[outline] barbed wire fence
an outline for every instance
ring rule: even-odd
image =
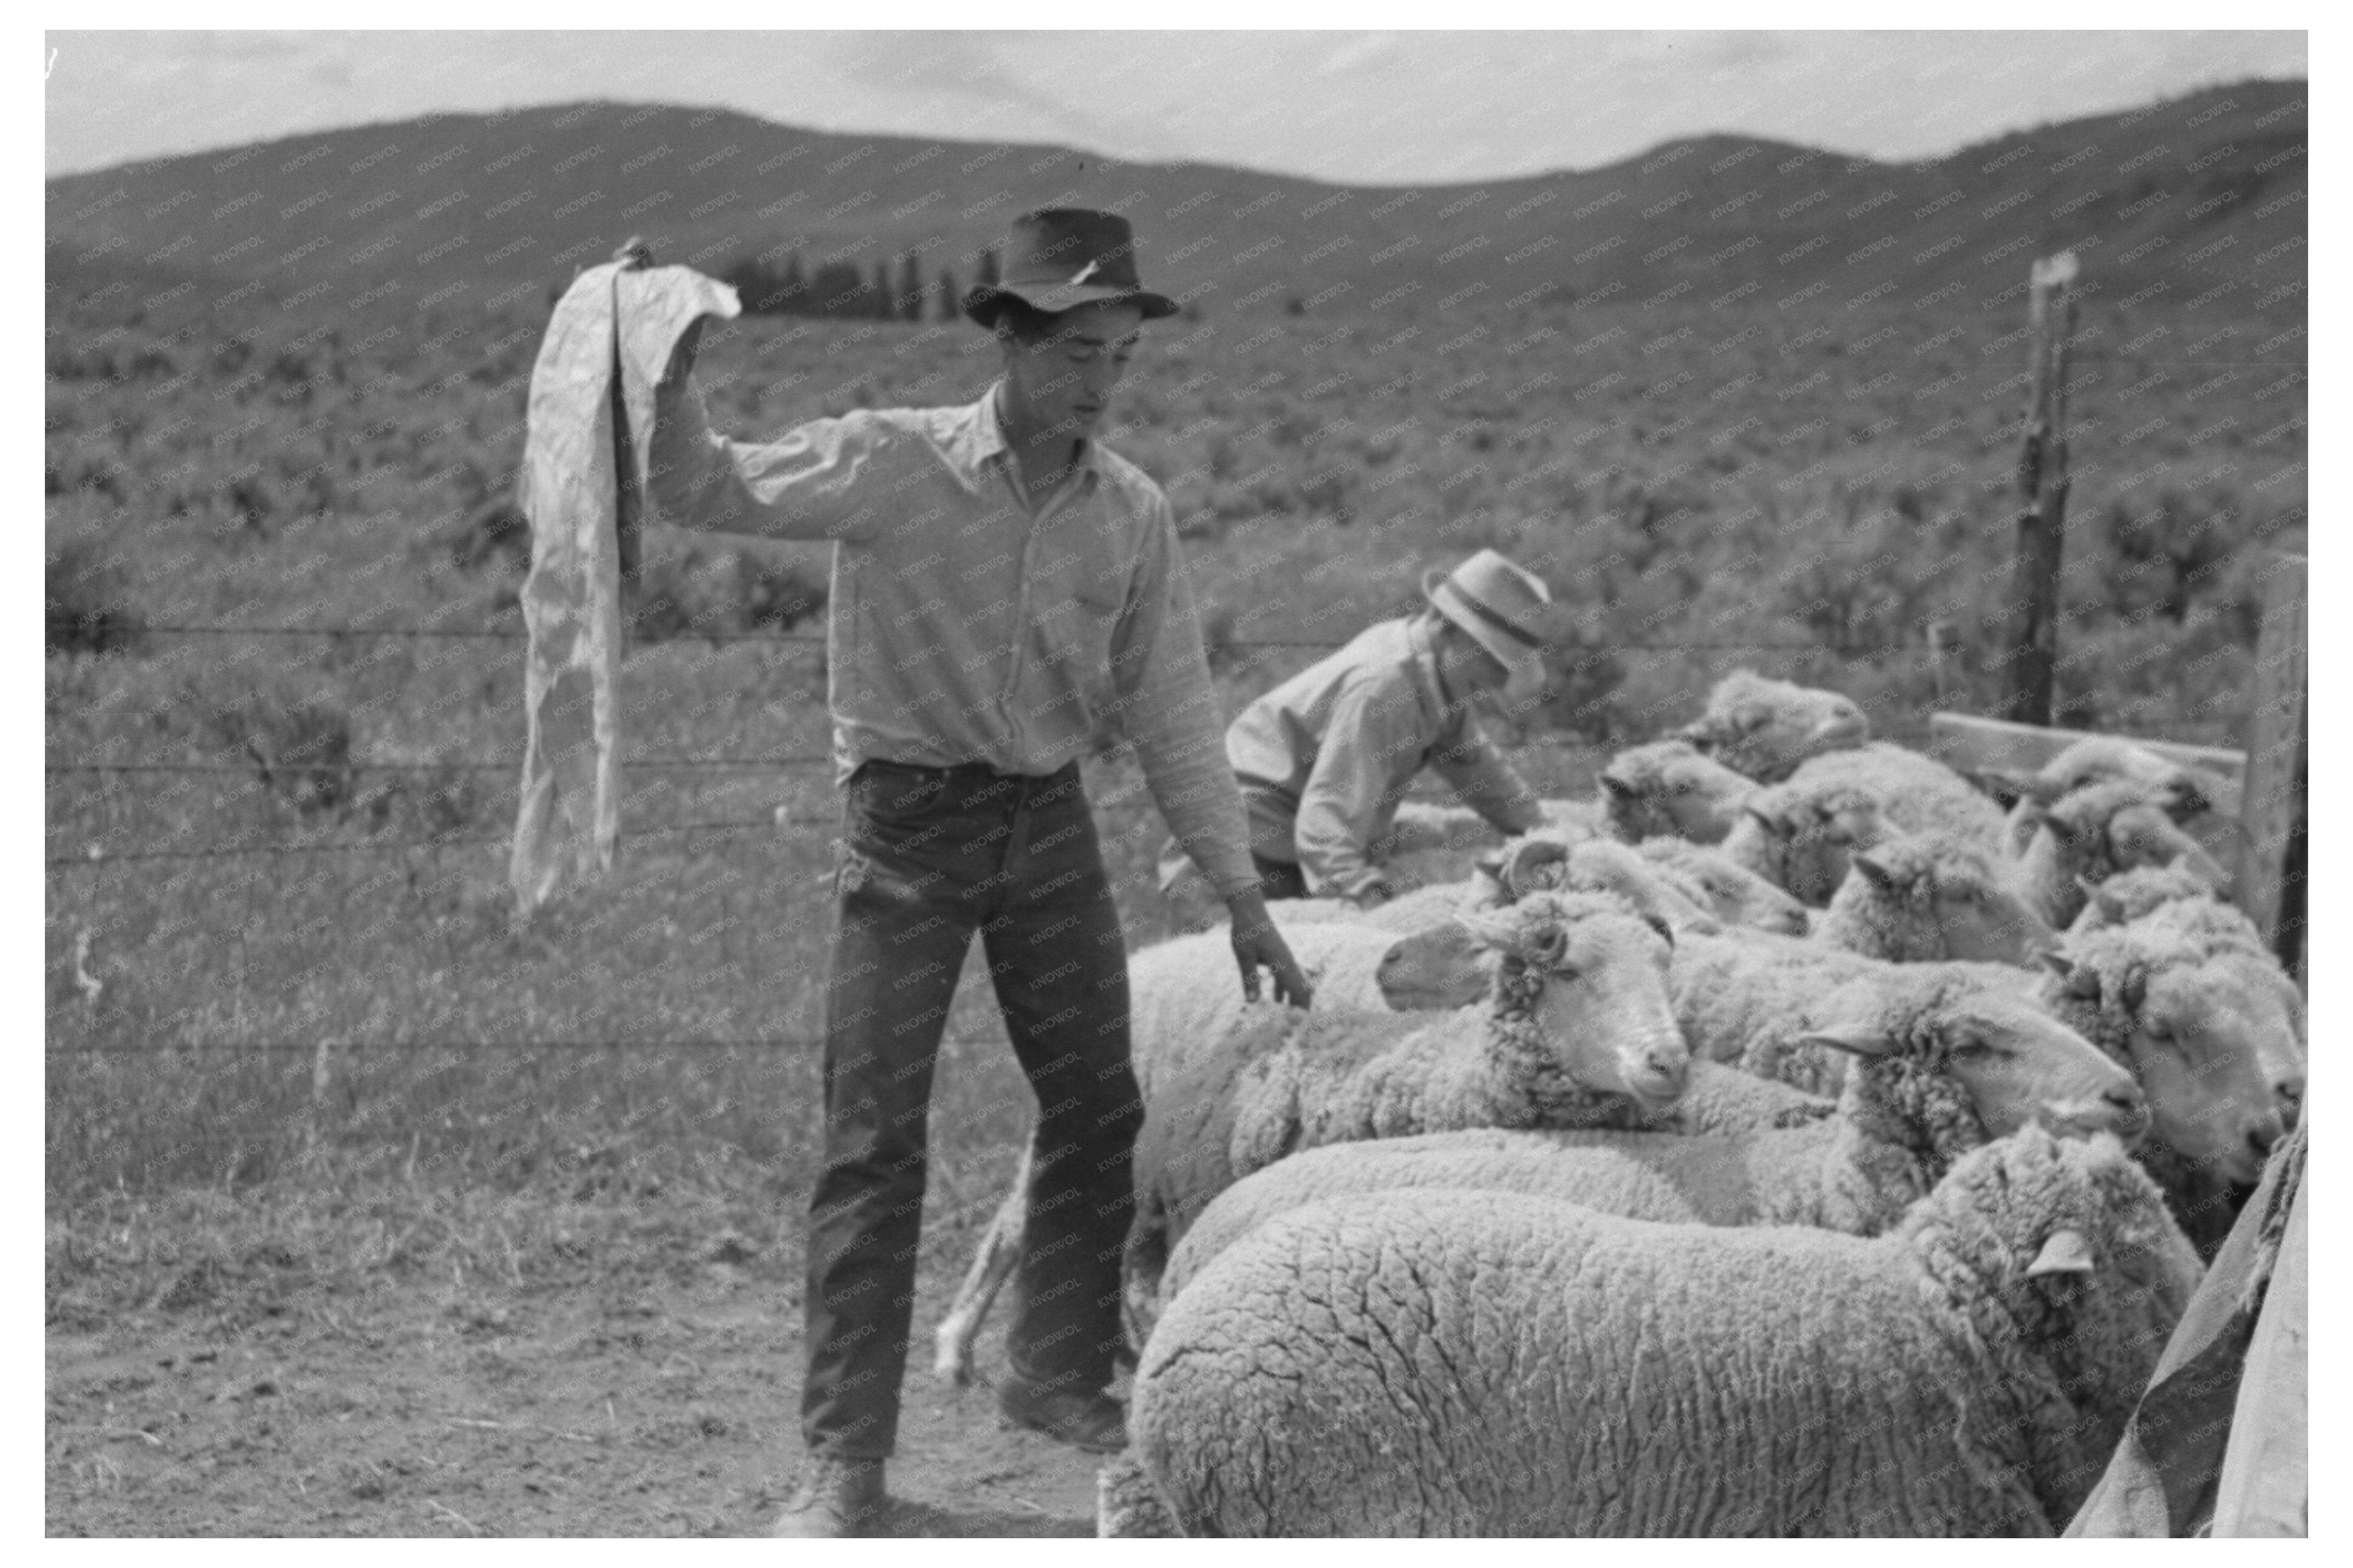
[[[395,838],[336,838],[315,843],[265,838],[184,848],[87,844],[79,854],[50,854],[44,868],[52,879],[121,866],[254,858],[408,855],[501,847],[512,843],[511,831]],[[515,1051],[718,1052],[721,1056],[810,1049],[822,1046],[822,1036],[789,1031],[768,1036],[531,1038],[523,1036],[440,1039],[334,1039],[333,1051],[417,1057],[438,1052]],[[225,639],[406,639],[522,643],[529,635],[522,630],[387,626],[161,624],[139,627],[142,635]],[[1821,643],[1786,639],[1634,640],[1582,644],[1574,651],[1583,656],[1775,654],[1863,659],[1911,649],[1841,650]],[[223,1037],[146,1043],[100,1039],[50,1043],[52,1055],[120,1057],[228,1051],[268,1057],[320,1054],[322,1040]],[[237,777],[267,784],[260,763],[80,757],[44,762],[45,777]],[[786,773],[833,764],[829,751],[744,755],[625,756],[618,766],[640,773]],[[776,837],[836,830],[830,820],[772,815],[627,826],[626,839],[706,835]],[[512,757],[460,758],[419,762],[357,760],[286,764],[289,773],[320,770],[393,775],[521,772],[520,753]],[[704,643],[822,647],[824,632],[690,631],[638,644],[638,648]],[[1228,655],[1336,650],[1345,637],[1234,637],[1217,645]],[[1099,810],[1150,808],[1149,792],[1138,782],[1094,795],[1090,803]],[[1519,754],[1588,749],[1578,742],[1550,737],[1504,748]],[[1002,1043],[989,1036],[951,1036],[942,1039],[944,1047],[977,1047]]]

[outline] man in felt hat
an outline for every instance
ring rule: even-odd
[[[1143,1114],[1130,1064],[1124,942],[1076,763],[1103,732],[1124,732],[1172,832],[1227,901],[1243,991],[1256,998],[1264,968],[1279,998],[1305,1006],[1312,992],[1264,910],[1168,501],[1152,479],[1092,437],[1145,322],[1177,307],[1140,285],[1128,222],[1110,213],[1056,207],[1015,219],[999,283],[969,292],[965,313],[997,335],[1002,374],[976,402],[957,407],[865,409],[798,426],[767,445],[738,444],[710,432],[687,339],[659,391],[649,485],[661,514],[687,527],[836,543],[828,620],[828,703],[845,807],[826,1012],[825,1166],[809,1209],[803,1428],[813,1473],[777,1533],[840,1536],[871,1529],[884,1509],[883,1461],[893,1450],[913,1294],[933,1061],[967,945],[977,930],[1011,1042],[1040,1104],[1002,1410],[1018,1423],[1095,1451],[1124,1446],[1122,1407],[1105,1393],[1120,1342],[1119,1261],[1133,1204],[1129,1152]]]
[[[1506,707],[1524,706],[1541,691],[1550,593],[1543,582],[1493,550],[1482,550],[1450,572],[1424,574],[1426,609],[1369,627],[1339,650],[1258,698],[1229,727],[1225,743],[1250,815],[1253,859],[1269,898],[1336,897],[1375,904],[1398,892],[1374,855],[1410,781],[1427,765],[1440,773],[1462,800],[1504,833],[1524,833],[1545,821],[1537,798],[1482,731],[1471,704],[1482,693],[1500,693]]]

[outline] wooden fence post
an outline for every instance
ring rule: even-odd
[[[2001,717],[2043,726],[2051,722],[2057,638],[2063,523],[2068,485],[2065,430],[2066,355],[2074,321],[2074,300],[2070,286],[2079,269],[2073,251],[2034,261],[2030,280],[2031,383],[2019,476],[2025,506],[2020,517],[2013,592],[2018,620],[2013,644],[2009,697]]]
[[[2306,561],[2305,555],[2275,554],[2263,569],[2267,584],[2255,666],[2247,784],[2241,817],[2248,836],[2235,886],[2237,902],[2274,945],[2284,964],[2303,983],[2305,969],[2305,826],[2306,818]]]

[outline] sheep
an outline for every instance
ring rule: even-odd
[[[2239,1198],[2254,1182],[2284,1126],[2264,1068],[2267,1033],[2274,1050],[2295,1048],[2274,990],[2253,977],[2244,964],[2198,936],[2145,921],[2069,937],[2036,983],[2038,998],[2052,1014],[2135,1073],[2150,1103],[2154,1125],[2138,1155],[2162,1186],[2192,1242],[2210,1256],[2227,1233]]]
[[[2146,784],[2117,779],[2073,791],[2046,810],[2017,864],[2014,885],[2054,930],[2071,925],[2088,898],[2085,889],[2127,868],[2178,864],[2221,892],[2228,888],[2229,877],[2203,847],[2169,819],[2158,793]]]
[[[1850,855],[1848,875],[1810,934],[1817,940],[1858,954],[1895,962],[1953,960],[2023,963],[2057,946],[2057,935],[2010,886],[2009,867],[1970,837],[1948,831],[1897,836]]]
[[[1872,1237],[1893,1224],[1968,1151],[2031,1122],[2079,1136],[2105,1131],[2136,1142],[2148,1128],[2147,1102],[2130,1074],[2081,1037],[2057,1031],[2010,1054],[1948,1049],[1936,1037],[1827,1037],[1824,1043],[1856,1055],[1834,1116],[1792,1128],[1698,1136],[1645,1131],[1469,1130],[1378,1142],[1344,1143],[1300,1152],[1240,1180],[1209,1204],[1173,1250],[1161,1291],[1172,1300],[1216,1253],[1267,1218],[1319,1197],[1398,1187],[1472,1187],[1552,1195],[1626,1217],[1725,1226],[1801,1225]]]
[[[2202,1271],[2151,1184],[2112,1136],[2063,1142],[2029,1127],[1972,1152],[1891,1232],[1871,1240],[1800,1227],[1722,1228],[1630,1220],[1555,1199],[1487,1192],[1394,1192],[1322,1200],[1279,1217],[1228,1249],[1173,1300],[1141,1357],[1129,1407],[1134,1454],[1187,1535],[2054,1535],[2096,1480]]]
[[[2261,945],[2261,937],[2253,923],[2233,907],[2218,901],[2211,882],[2176,862],[2160,867],[2141,867],[2116,873],[2104,881],[2081,883],[2086,900],[2068,930],[2073,933],[2128,924],[2175,902],[2195,902],[2217,910],[2228,923],[2243,931],[2246,939]]]
[[[1504,843],[1506,836],[1469,806],[1407,800],[1398,805],[1390,828],[1369,847],[1372,858],[1380,863],[1392,885],[1407,889],[1430,885],[1457,882],[1467,877],[1476,858]],[[1599,802],[1546,798],[1537,802],[1547,830],[1577,838],[1593,837],[1600,831],[1604,812]]]
[[[1153,1084],[1181,1069],[1185,1052],[1235,1027],[1246,1006],[1237,986],[1202,978],[1219,975],[1229,962],[1229,935],[1220,930],[1170,939],[1136,952],[1130,961],[1132,1010],[1148,1008],[1153,1021],[1132,1052],[1132,1067],[1148,1099]],[[1467,953],[1453,964],[1388,962],[1399,936],[1356,922],[1319,923],[1294,930],[1285,921],[1284,940],[1325,1005],[1450,1010],[1484,998],[1490,979]],[[997,1293],[1018,1262],[1023,1242],[1032,1153],[1025,1142],[1015,1174],[934,1336],[934,1373],[958,1387],[970,1383],[974,1341]]]
[[[2284,1128],[2292,1131],[2300,1119],[2308,1048],[2305,995],[2247,915],[2216,898],[2206,880],[2177,867],[2128,870],[2087,889],[2087,903],[2070,930],[2071,936],[2117,927],[2144,927],[2197,942],[2221,963],[2238,968],[2248,988],[2242,1004],[2250,1018],[2259,1019],[2256,1049]],[[1404,984],[1406,953],[1400,950],[1388,957]]]
[[[1847,952],[1810,941],[1744,932],[1737,936],[1686,935],[1678,941],[1669,975],[1676,1018],[1694,1058],[1727,1063],[1818,1094],[1837,1094],[1843,1083],[1845,1057],[1821,1045],[1819,1036],[1853,1032],[1867,1037],[1936,1037],[1950,1050],[1971,1047],[2001,1050],[2052,1046],[2068,1030],[2034,994],[2035,974],[2006,965],[1953,962],[1896,963]]]
[[[1673,837],[1656,837],[1644,839],[1635,847],[1642,858],[1681,872],[1697,886],[1721,924],[1804,936],[1809,929],[1807,908],[1781,888],[1716,848]]]
[[[1855,849],[1869,847],[1889,835],[1874,795],[1846,785],[1807,786],[1791,783],[1762,787],[1743,803],[1741,818],[1720,846],[1726,858],[1810,906],[1824,907],[1846,875],[1848,858]]]
[[[2217,792],[2213,784],[2198,770],[2173,763],[2158,754],[2121,737],[2094,735],[2073,742],[2034,773],[2023,775],[1989,769],[1982,775],[2003,796],[2015,799],[2006,824],[2006,842],[2012,856],[2021,853],[2040,822],[2041,809],[2075,791],[2099,782],[2126,781],[2150,785],[2172,820],[2183,824],[2210,808]]]
[[[1792,788],[1851,787],[1872,796],[1887,828],[1899,832],[1943,831],[1960,835],[1998,854],[2005,849],[2007,827],[2000,805],[1956,771],[1928,756],[1892,742],[1873,742],[1863,746],[1810,757],[1793,771],[1786,784]]]
[[[1368,1039],[1389,1020],[1409,1034],[1430,1025],[1440,1036],[1525,1037],[1531,942],[1562,964],[1573,958],[1584,972],[1575,980],[1546,980],[1540,988],[1543,1019],[1535,1031],[1559,1047],[1558,1067],[1574,1084],[1636,1089],[1651,1102],[1672,1099],[1688,1058],[1673,1031],[1649,950],[1659,935],[1615,900],[1603,896],[1548,894],[1506,915],[1487,915],[1479,938],[1451,946],[1456,963],[1398,967],[1384,955],[1404,939],[1345,921],[1283,928],[1296,958],[1323,970],[1314,1015],[1246,1004],[1229,981],[1227,935],[1219,931],[1176,938],[1137,951],[1129,962],[1132,1068],[1153,1124],[1153,1109],[1200,1058],[1216,1054],[1230,1037],[1276,1027],[1286,1018],[1351,1017]],[[1019,1257],[1030,1168],[1028,1150],[934,1337],[934,1373],[959,1387],[971,1379],[973,1343],[996,1294]],[[1577,1094],[1563,1093],[1564,1114],[1636,1114],[1631,1105],[1585,1109]],[[1384,1017],[1369,1009],[1426,1002],[1449,1010]],[[1495,969],[1513,976],[1514,1003],[1491,1001]],[[1792,1113],[1787,1103],[1761,1105],[1753,1113],[1765,1117]],[[1482,961],[1487,944],[1512,950],[1499,961]]]
[[[1598,773],[1607,830],[1622,842],[1638,843],[1651,837],[1678,837],[1704,844],[1720,844],[1736,822],[1741,803],[1758,787],[1756,781],[1700,751],[1690,740],[1671,739],[1621,750]]]
[[[1672,738],[1683,739],[1740,773],[1763,784],[1779,782],[1810,756],[1861,746],[1871,738],[1868,720],[1852,700],[1838,693],[1766,678],[1750,669],[1739,669],[1723,678],[1709,693],[1702,718],[1675,731]]]
[[[1240,1026],[1204,1045],[1186,1044],[1184,1069],[1146,1086],[1145,1123],[1134,1151],[1135,1209],[1126,1253],[1130,1299],[1149,1299],[1173,1236],[1231,1181],[1303,1147],[1467,1127],[1644,1126],[1683,1095],[1690,1058],[1666,1002],[1669,933],[1607,894],[1537,892],[1505,909],[1463,916],[1461,921],[1500,954],[1491,995],[1447,1014],[1403,1014],[1321,1007],[1303,1013],[1266,1005],[1250,1009]],[[1139,1030],[1139,1052],[1165,1064],[1179,1054]]]

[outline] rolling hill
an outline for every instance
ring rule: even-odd
[[[1217,312],[1298,306],[1314,311],[1547,299],[1707,301],[1735,291],[1767,299],[2000,300],[2020,291],[2030,258],[2069,245],[2084,254],[2091,289],[2180,300],[2229,294],[2233,310],[2303,308],[2306,84],[2250,81],[2137,110],[2036,128],[1924,163],[1883,163],[1750,138],[1701,136],[1601,169],[1448,187],[1352,187],[1204,164],[1124,163],[1063,148],[824,134],[720,110],[602,102],[427,119],[320,133],[59,178],[47,183],[47,252],[52,296],[117,288],[178,299],[237,289],[355,313],[501,304],[564,279],[636,231],[663,258],[712,269],[762,250],[874,266],[913,254],[927,283],[944,268],[969,283],[976,256],[1021,208],[1061,200],[1113,207],[1136,221],[1147,279]]]

